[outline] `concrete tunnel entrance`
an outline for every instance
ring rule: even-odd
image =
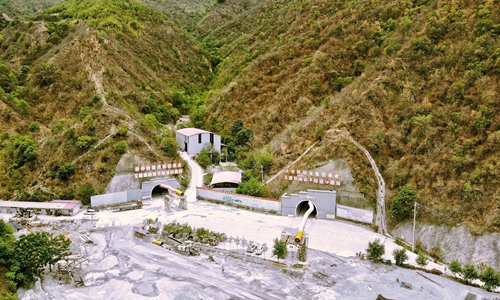
[[[296,216],[303,216],[309,208],[309,204],[307,203],[310,201],[303,201],[299,203],[296,208]],[[317,214],[317,209],[315,204],[313,203],[314,208],[313,212],[309,215],[309,218],[316,218]]]
[[[166,189],[159,186],[161,185],[157,184],[152,190],[151,193],[151,198],[160,197],[164,196],[169,191]]]

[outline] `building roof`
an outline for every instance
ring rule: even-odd
[[[186,136],[190,136],[203,133],[211,133],[211,132],[204,130],[196,128],[183,128],[178,130],[175,132],[183,135]]]
[[[81,204],[80,201],[74,200],[55,200],[51,202],[38,202],[16,201],[8,201],[0,200],[0,207],[14,208],[37,209],[72,209],[77,206]]]
[[[210,185],[212,185],[220,183],[231,183],[240,184],[241,182],[241,172],[223,171],[221,172],[214,173],[211,181]]]

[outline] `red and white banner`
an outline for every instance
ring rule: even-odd
[[[300,170],[286,169],[284,177],[288,180],[297,182],[317,184],[321,185],[340,186],[342,185],[342,181],[339,175],[337,174],[322,172],[312,171]]]

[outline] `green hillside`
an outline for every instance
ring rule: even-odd
[[[35,14],[40,12],[62,1],[60,0],[0,0],[0,15],[4,13],[10,17],[15,17]]]
[[[0,101],[0,122],[3,126],[0,151],[0,168],[8,171],[0,175],[0,198],[41,200],[52,197],[67,198],[85,198],[89,191],[102,191],[114,173],[115,166],[123,153],[130,152],[154,161],[167,158],[175,147],[172,143],[171,132],[166,126],[176,121],[180,114],[188,112],[192,104],[189,96],[204,89],[211,77],[209,62],[192,37],[181,28],[177,28],[166,16],[138,2],[124,1],[67,1],[48,10],[31,21],[12,21],[5,24],[1,33],[0,59],[4,61],[0,66],[2,74]]]
[[[279,170],[318,139],[318,143],[299,167],[315,167],[331,159],[347,158],[357,185],[371,203],[375,201],[376,180],[366,158],[348,142],[338,136],[338,130],[346,131],[369,150],[379,166],[387,184],[387,208],[398,189],[406,186],[416,190],[421,205],[419,219],[432,224],[466,224],[476,233],[499,230],[500,223],[497,162],[498,153],[499,7],[495,1],[393,0],[387,1],[353,0],[236,0],[216,1],[206,0],[82,1],[70,0],[21,20],[1,20],[0,25],[0,123],[4,128],[0,140],[0,168],[8,171],[0,174],[0,198],[27,198],[37,200],[53,195],[82,197],[91,187],[101,192],[113,174],[114,166],[126,151],[156,160],[174,154],[169,126],[182,114],[194,113],[196,125],[229,135],[234,121],[240,118],[254,134],[249,150],[238,152],[241,164],[252,165],[255,161],[252,151],[259,152],[260,160],[269,160],[265,149],[275,157],[270,174]],[[264,192],[277,197],[286,187],[286,182],[278,180]]]
[[[256,3],[248,9],[227,18],[227,22],[221,24],[218,18],[202,22],[205,38],[216,43],[222,61],[212,86],[214,94],[207,104],[211,117],[205,126],[215,129],[227,128],[235,119],[241,119],[255,131],[254,148],[258,149],[266,145],[276,157],[275,170],[295,158],[323,132],[333,129],[347,130],[374,155],[388,184],[388,206],[395,191],[404,186],[409,186],[416,190],[422,206],[421,217],[426,222],[456,225],[464,222],[476,232],[500,229],[497,161],[498,153],[499,13],[494,1],[321,1],[276,1]],[[347,143],[336,140],[327,133],[318,147],[306,160],[310,167],[327,160],[347,156],[361,188],[374,202],[376,183],[368,162]]]

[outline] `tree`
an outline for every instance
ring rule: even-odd
[[[473,280],[478,278],[478,274],[477,271],[473,265],[469,264],[468,264],[463,267],[462,272],[464,280],[469,283]]]
[[[78,192],[78,196],[82,202],[82,204],[86,205],[90,204],[90,197],[96,193],[95,190],[91,184],[87,183],[86,183],[79,188]]]
[[[393,251],[393,255],[395,260],[395,264],[398,266],[400,266],[404,265],[405,261],[409,260],[408,259],[408,255],[406,253],[406,249],[402,248],[401,249],[397,249]]]
[[[34,81],[38,86],[43,87],[48,86],[55,82],[59,77],[61,72],[60,71],[59,67],[55,66],[51,64],[43,64],[34,68],[33,74],[34,76]]]
[[[13,228],[7,223],[2,220],[0,220],[0,265],[6,265],[8,260],[11,258],[14,248],[15,239],[13,234],[14,232]]]
[[[416,260],[417,264],[421,266],[421,267],[425,267],[423,266],[427,265],[427,257],[421,252],[419,252],[417,257]]]
[[[19,167],[25,164],[36,160],[38,156],[36,143],[29,137],[24,135],[20,135],[10,140],[9,146],[9,150],[10,156],[13,161],[11,165],[13,167]]]
[[[382,261],[382,257],[385,253],[385,245],[381,244],[379,239],[374,240],[376,241],[370,242],[369,241],[369,245],[367,249],[366,248],[367,254],[367,258],[372,261],[375,262],[380,262]]]
[[[237,188],[236,192],[242,194],[253,196],[260,196],[263,190],[263,188],[259,180],[254,177],[253,177],[248,180],[244,182]]]
[[[458,275],[462,273],[462,267],[460,263],[455,258],[449,265],[449,270],[457,276]]]
[[[92,136],[85,135],[83,136],[78,137],[76,144],[75,144],[78,149],[83,151],[87,150],[91,147],[95,140]]]
[[[36,277],[40,277],[44,268],[48,264],[52,264],[56,262],[60,259],[70,254],[69,248],[71,243],[71,241],[62,235],[55,236],[47,232],[37,232],[23,235],[16,241],[15,248],[14,259],[15,263],[11,266],[10,271],[14,273],[16,282],[20,285],[26,285],[32,283]]]
[[[125,153],[126,153],[127,149],[127,145],[126,141],[119,141],[113,145],[113,150],[116,154],[121,155]]]
[[[287,252],[286,243],[281,241],[277,238],[275,238],[274,241],[273,251],[273,255],[277,257],[279,262],[279,259],[285,259],[287,256]]]
[[[240,119],[238,119],[234,121],[231,127],[231,136],[236,137],[236,136],[243,128],[243,121]]]
[[[443,259],[443,254],[442,250],[439,245],[434,245],[430,250],[429,255],[436,261],[442,261]]]
[[[393,218],[398,222],[403,221],[412,215],[414,202],[416,201],[417,196],[415,191],[408,187],[404,187],[399,190],[397,194],[393,199],[391,206],[391,210]]]
[[[246,146],[250,140],[253,136],[253,132],[252,129],[248,128],[246,128],[237,133],[237,134],[235,137],[235,142],[237,146]]]
[[[491,267],[487,267],[484,271],[480,276],[480,279],[484,282],[484,286],[488,291],[492,291],[496,289],[500,284],[500,273],[496,271]]]
[[[179,148],[177,141],[172,137],[168,136],[163,136],[160,142],[160,149],[166,154],[170,157],[172,158],[176,157],[177,153],[177,149]]]
[[[203,148],[197,156],[196,159],[199,164],[204,168],[207,168],[212,163],[208,149]]]
[[[202,105],[198,107],[190,114],[190,119],[194,127],[199,128],[205,128],[206,126],[207,113],[206,106]]]
[[[273,164],[273,156],[266,150],[260,150],[255,156],[255,162],[256,162],[255,166],[259,168],[259,173],[260,171],[260,166],[262,166],[262,168],[265,173],[269,173]]]
[[[71,254],[70,250],[71,240],[67,238],[63,235],[51,235],[49,239],[49,248],[52,259],[49,262],[50,269],[52,265],[53,264]]]
[[[63,181],[67,181],[75,173],[75,169],[73,165],[71,164],[66,164],[58,168],[57,173],[58,177]]]

